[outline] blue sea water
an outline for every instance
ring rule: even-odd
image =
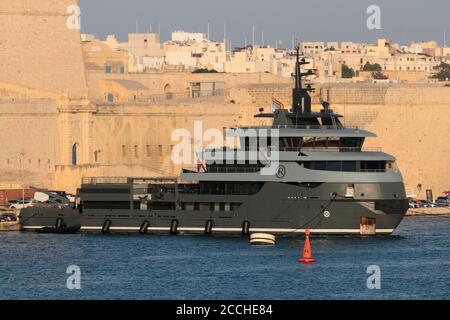
[[[313,255],[317,262],[311,265],[303,265],[297,261],[303,246],[303,238],[279,238],[275,247],[255,247],[250,245],[247,237],[169,236],[161,235],[47,235],[32,233],[0,233],[0,294],[3,299],[450,299],[450,217],[406,217],[392,237],[318,237],[313,235],[311,239]],[[66,286],[67,277],[66,271],[69,265],[78,265],[81,271],[81,290],[69,290]],[[367,288],[367,268],[371,265],[379,265],[381,272],[381,289],[371,290]]]

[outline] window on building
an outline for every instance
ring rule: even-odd
[[[138,149],[138,145],[135,145],[134,148],[134,154],[135,158],[139,158]]]
[[[146,156],[149,157],[150,157],[151,154],[150,149],[150,145],[146,145]]]
[[[110,65],[106,65],[105,68],[105,72],[109,74],[110,73],[112,73],[112,67]]]
[[[78,154],[77,156],[78,150],[78,145],[76,142],[74,145],[73,143],[72,150],[72,165],[75,166],[78,164]]]
[[[107,101],[110,102],[114,102],[114,94],[111,93],[107,93]]]
[[[126,155],[126,145],[122,145],[122,156],[125,157]]]

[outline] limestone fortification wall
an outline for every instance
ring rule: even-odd
[[[59,151],[58,140],[58,112],[54,101],[48,100],[17,100],[13,101],[0,99],[0,189],[4,189],[21,187],[23,181],[28,185],[39,185],[44,181],[49,181],[53,180],[54,167],[56,165]]]
[[[69,91],[71,96],[80,97],[86,89],[86,84],[79,29],[68,29],[67,24],[68,15],[67,10],[68,6],[77,4],[79,0],[0,0],[0,82],[7,82],[23,86],[31,89],[35,89],[58,93]]]
[[[235,74],[223,73],[201,74],[195,74],[188,72],[141,74],[107,74],[103,72],[89,71],[87,74],[87,80],[89,87],[92,100],[104,100],[104,97],[100,89],[102,88],[101,81],[113,79],[123,79],[136,81],[141,83],[148,88],[148,94],[164,94],[166,86],[170,86],[170,91],[175,93],[190,92],[190,87],[192,82],[224,82],[226,91],[232,90],[231,89],[249,84],[276,88],[281,85],[285,85],[291,83],[289,79],[266,73],[251,73]]]

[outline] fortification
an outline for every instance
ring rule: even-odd
[[[69,6],[78,4],[78,0],[0,0],[0,56],[0,81],[20,85],[27,88],[59,93],[69,92],[70,97],[81,97],[86,88],[86,84],[79,29],[69,29],[67,22],[70,16],[68,12]]]
[[[267,74],[207,74],[169,73],[153,75],[145,74],[106,74],[102,72],[85,74],[79,30],[67,28],[67,7],[78,3],[74,0],[0,0],[0,136],[0,189],[34,185],[74,192],[84,176],[153,176],[178,174],[180,167],[172,164],[170,156],[174,143],[171,139],[171,132],[178,127],[192,130],[194,120],[202,120],[205,128],[223,128],[260,123],[253,117],[261,107],[268,111],[273,96],[282,101],[288,109],[290,104],[291,80]],[[377,133],[379,138],[367,139],[368,146],[381,147],[398,158],[398,165],[403,172],[409,193],[424,197],[425,189],[433,189],[435,196],[450,187],[449,157],[450,88],[436,85],[411,86],[374,84],[368,85],[349,84],[318,87],[314,100],[316,110],[320,108],[319,96],[330,102],[333,109],[345,116],[345,124],[358,126]],[[106,103],[102,82],[118,78],[140,83],[148,90],[147,94],[162,94],[171,97],[173,92],[189,92],[192,83],[209,82],[224,83],[225,95],[206,99],[141,103],[131,101]]]

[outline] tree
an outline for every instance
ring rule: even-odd
[[[347,64],[342,64],[342,78],[353,78],[355,75],[355,71],[351,68],[346,65]]]
[[[381,80],[385,80],[389,78],[389,77],[385,75],[380,71],[372,71],[371,74],[373,79]]]
[[[382,70],[382,68],[378,63],[372,64],[368,62],[366,62],[366,63],[363,67],[363,71],[368,71],[377,72],[375,71],[381,72]]]
[[[210,69],[197,69],[192,72],[193,73],[217,73],[219,72],[213,69],[209,70]]]
[[[438,67],[438,71],[434,76],[433,74],[433,78],[436,78],[442,81],[444,81],[448,79],[450,79],[450,64],[444,63],[446,62],[441,62],[441,63]]]

